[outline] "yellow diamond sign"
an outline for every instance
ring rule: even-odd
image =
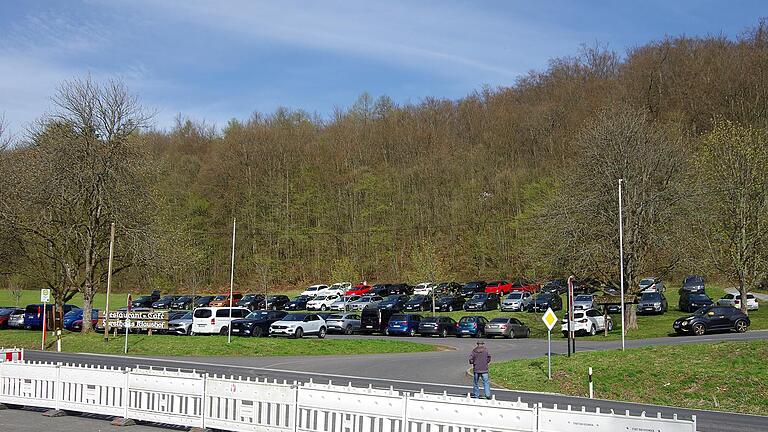
[[[548,308],[548,309],[544,315],[542,316],[542,320],[550,331],[551,331],[559,319],[557,317],[551,308]]]

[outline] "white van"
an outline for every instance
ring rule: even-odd
[[[194,310],[193,315],[193,321],[191,331],[191,335],[206,334],[219,334],[226,335],[228,332],[230,320],[245,318],[251,312],[247,308],[239,307],[202,307]],[[231,310],[231,319],[230,316],[230,308]]]

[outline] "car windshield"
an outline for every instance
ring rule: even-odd
[[[326,298],[326,296],[319,296],[315,297],[315,300],[322,301],[320,300],[325,300]]]
[[[410,302],[419,302],[424,300],[428,297],[424,295],[417,295],[413,297]]]
[[[214,301],[219,301],[226,300],[227,298],[227,296],[225,295],[219,295],[213,298]]]
[[[703,284],[703,278],[700,276],[688,276],[684,281],[684,285],[692,285]]]
[[[470,289],[474,289],[478,288],[482,286],[482,282],[470,282],[465,285],[465,288]]]
[[[443,296],[438,299],[439,302],[451,302],[453,299],[453,297],[451,296]]]
[[[590,301],[593,299],[592,296],[586,295],[579,295],[575,297],[575,301]]]
[[[193,316],[192,312],[187,312],[182,316],[177,319],[192,319],[193,317]]]
[[[344,316],[342,315],[337,314],[333,314],[328,317],[328,320],[340,320],[344,318]]]
[[[695,294],[690,296],[690,300],[693,301],[699,302],[704,301],[709,301],[710,299],[707,295],[703,294]]]
[[[487,297],[485,293],[479,293],[472,296],[471,300],[483,300]]]
[[[248,319],[264,319],[268,316],[269,312],[267,311],[256,311],[252,312],[245,317]]]
[[[662,296],[658,293],[643,293],[641,297],[641,301],[660,301]]]
[[[477,321],[477,318],[475,317],[462,317],[459,321],[460,323],[475,322]]]
[[[176,297],[168,295],[170,296],[165,296],[161,298],[161,301],[171,301],[175,299],[175,298]]]
[[[278,296],[269,296],[268,299],[268,301],[275,301],[280,299],[280,297]]]
[[[209,309],[196,309],[194,312],[194,317],[197,318],[208,318],[212,316],[212,311]]]
[[[541,293],[536,296],[536,300],[541,301],[548,301],[551,299],[552,295],[548,293]],[[578,297],[574,300],[578,301]]]
[[[642,279],[639,284],[641,286],[646,286],[651,285],[655,283],[655,280],[652,278],[644,278],[646,279]]]
[[[187,301],[191,300],[192,297],[190,296],[182,296],[178,298],[177,301]]]
[[[151,297],[149,296],[142,296],[133,301],[144,301],[151,300]]]
[[[493,318],[490,322],[495,323],[507,323],[509,319],[510,318],[498,317],[497,318]]]
[[[399,300],[401,296],[397,295],[392,295],[387,297],[383,300],[386,302],[395,302]]]
[[[249,294],[242,297],[241,301],[250,301],[256,298],[256,295],[254,294]]]
[[[439,321],[440,319],[440,317],[427,317],[422,320],[423,323],[434,323]]]
[[[407,320],[408,319],[408,315],[401,315],[397,314],[391,316],[390,320],[399,321]]]
[[[511,294],[506,298],[515,300],[519,299],[522,299],[524,293],[516,292]]]
[[[305,314],[293,314],[285,316],[282,320],[285,321],[303,321],[306,316]]]

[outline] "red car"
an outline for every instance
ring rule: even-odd
[[[518,291],[529,292],[534,293],[540,291],[540,285],[535,282],[523,279],[517,279],[511,286],[511,291]]]
[[[359,283],[346,292],[345,295],[349,296],[353,295],[357,295],[361,296],[365,294],[370,291],[372,287],[370,285],[362,284],[364,283]]]
[[[10,317],[10,315],[16,310],[14,309],[9,308],[7,309],[0,309],[0,328],[7,328],[8,326],[8,321]]]
[[[485,293],[495,293],[500,295],[508,293],[512,290],[512,284],[507,281],[504,280],[492,281],[486,284]]]

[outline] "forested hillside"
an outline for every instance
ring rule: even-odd
[[[141,241],[147,250],[115,279],[121,288],[225,286],[228,280],[232,219],[237,218],[237,284],[244,288],[337,280],[404,281],[415,283],[426,277],[456,280],[558,276],[573,272],[617,280],[618,234],[616,212],[616,178],[628,175],[606,166],[613,159],[591,154],[601,141],[636,134],[645,138],[614,151],[618,156],[642,150],[628,166],[642,171],[644,153],[654,168],[641,178],[648,189],[631,189],[641,181],[627,179],[628,199],[643,202],[658,195],[642,195],[658,186],[665,197],[646,221],[642,205],[637,208],[638,219],[653,230],[627,223],[636,235],[627,241],[652,243],[637,246],[634,271],[668,275],[698,267],[732,276],[709,259],[705,239],[684,238],[706,232],[697,210],[715,194],[700,190],[702,142],[719,125],[746,128],[762,137],[768,124],[768,26],[762,22],[735,41],[720,37],[670,38],[617,53],[599,47],[585,48],[572,57],[552,60],[546,70],[529,73],[507,87],[480,89],[459,100],[427,99],[415,104],[397,105],[387,97],[364,94],[348,109],[340,109],[327,118],[300,111],[280,110],[270,114],[258,113],[217,128],[181,117],[170,132],[131,132],[130,141],[147,153],[140,163],[152,167],[151,185],[144,188],[151,200],[152,235]],[[0,253],[4,273],[28,275],[29,284],[35,284],[24,230],[8,222],[0,232],[5,244]],[[40,143],[40,134],[4,151],[2,170],[23,170],[21,154]],[[595,184],[588,179],[606,178],[602,200],[592,200]],[[118,227],[117,249],[127,247]],[[6,197],[6,213],[15,198]],[[665,168],[669,175],[653,177]],[[580,223],[570,215],[583,214]]]

